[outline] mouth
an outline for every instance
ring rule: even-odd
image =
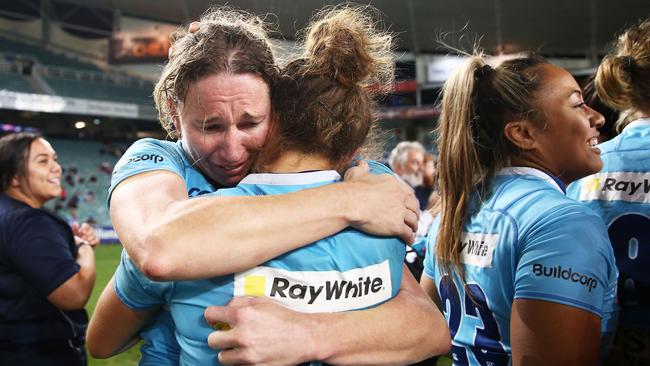
[[[232,176],[241,174],[247,166],[248,160],[247,160],[235,165],[218,165],[219,168],[224,171],[225,175]]]
[[[596,146],[598,145],[598,136],[594,136],[587,141],[588,146],[593,150],[598,153],[600,153],[600,148],[599,150]]]
[[[51,178],[53,179],[48,179],[47,182],[53,184],[60,185],[60,179],[58,178]]]

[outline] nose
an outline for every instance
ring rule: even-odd
[[[590,112],[590,123],[592,127],[599,128],[603,126],[605,122],[605,119],[603,115],[590,107],[588,107]]]
[[[229,163],[239,163],[246,158],[246,149],[244,145],[244,141],[243,137],[240,132],[234,129],[230,129],[226,131],[223,137],[222,154],[222,159]]]
[[[59,161],[54,161],[54,163],[52,167],[52,171],[59,174],[60,175],[62,171],[61,165],[57,162]]]

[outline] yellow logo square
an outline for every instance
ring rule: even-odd
[[[594,177],[594,178],[587,179],[584,184],[584,186],[585,190],[590,191],[596,191],[600,190],[601,186],[601,179],[599,178]]]
[[[265,287],[266,277],[258,275],[249,275],[244,277],[244,295],[246,296],[261,297],[265,296]]]

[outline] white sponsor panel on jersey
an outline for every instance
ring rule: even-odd
[[[493,253],[499,238],[498,234],[476,233],[471,233],[463,232],[461,236],[461,252],[460,261],[465,264],[485,268],[492,268],[492,263]]]
[[[646,203],[650,203],[650,173],[622,172],[603,172],[587,177],[582,183],[579,200],[582,201],[596,200],[619,201]]]
[[[337,271],[293,271],[269,267],[260,266],[235,275],[234,288],[234,296],[262,296],[270,298],[293,310],[306,313],[323,312],[337,312],[369,307],[390,299],[392,294],[390,266],[388,260],[381,263],[343,272]]]

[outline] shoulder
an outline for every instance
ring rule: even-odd
[[[128,149],[115,166],[111,179],[111,185],[109,189],[109,198],[114,189],[123,181],[131,177],[142,173],[159,170],[169,171],[178,175],[184,178],[185,177],[188,164],[181,146],[179,143],[148,138],[137,141]]]
[[[27,229],[25,233],[29,233],[33,235],[56,229],[68,228],[67,224],[42,210],[29,207],[20,207],[3,216],[5,223],[10,224],[9,228],[13,228],[16,231]]]
[[[117,164],[114,171],[118,171],[125,165],[134,163],[147,164],[155,164],[162,163],[169,159],[176,160],[183,160],[183,154],[182,149],[179,143],[154,139],[150,138],[146,138],[137,141],[129,147]]]

